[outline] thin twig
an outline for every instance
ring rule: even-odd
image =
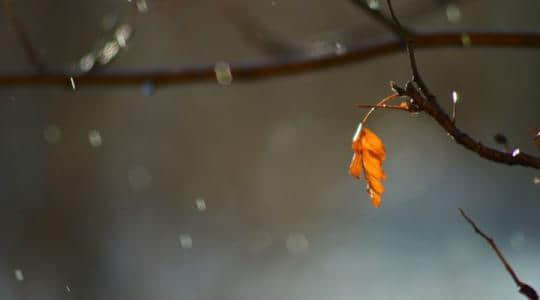
[[[467,216],[463,209],[459,208],[459,210],[464,219],[471,225],[476,233],[486,240],[486,242],[490,245],[505,268],[512,278],[514,282],[518,287],[520,293],[521,293],[531,300],[538,300],[538,296],[535,290],[531,287],[525,283],[520,280],[515,272],[511,266],[507,261],[497,246],[493,239],[487,236],[475,223],[471,218]]]
[[[412,31],[409,30],[401,26],[397,25],[391,20],[384,16],[379,10],[370,8],[365,0],[351,0],[351,2],[357,6],[365,12],[380,24],[388,29],[392,32],[399,38],[403,38],[403,35],[408,36],[413,35]]]
[[[361,104],[357,104],[356,107],[361,108],[366,108],[383,109],[398,110],[405,111],[409,111],[409,109],[408,108],[397,105],[371,105]]]
[[[381,100],[373,107],[368,111],[361,122],[362,124],[366,123],[370,115],[375,111],[377,107],[381,106],[386,105],[387,102],[391,101],[400,97],[401,96],[397,93],[394,93],[386,97]]]
[[[7,19],[13,28],[20,43],[28,60],[32,65],[37,72],[42,73],[46,71],[46,67],[39,57],[39,54],[33,46],[30,39],[27,34],[23,24],[19,20],[14,11],[14,0],[4,0],[5,14]]]
[[[402,33],[406,41],[407,50],[411,67],[413,77],[413,81],[417,83],[421,90],[427,98],[431,101],[434,97],[423,80],[419,73],[414,50],[416,37],[406,33],[403,29]],[[400,22],[396,16],[392,6],[391,0],[387,0],[388,5],[392,18],[398,27],[403,28]]]
[[[235,81],[249,81],[296,74],[320,70],[362,61],[400,51],[402,47],[402,41],[394,38],[385,38],[377,42],[348,47],[348,51],[342,54],[333,54],[318,56],[298,56],[283,60],[267,60],[244,64],[231,64],[232,75]],[[118,71],[96,72],[83,75],[76,78],[79,88],[91,85],[106,85],[110,86],[137,85],[147,82],[151,82],[156,85],[181,84],[208,81],[215,81],[215,73],[213,64],[173,69],[145,71],[132,71],[126,72]],[[476,33],[466,33],[472,43],[469,47],[489,47],[540,48],[540,33],[511,33],[480,32]],[[0,74],[0,86],[28,86],[33,87],[38,85],[61,86],[67,86],[66,83],[71,75],[61,71],[55,72],[51,71],[46,73],[34,75],[22,74]],[[448,47],[455,47],[464,48],[462,37],[465,33],[459,32],[450,32],[446,33],[437,32],[417,34],[415,38],[417,47],[426,49]]]

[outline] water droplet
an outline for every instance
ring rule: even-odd
[[[521,149],[517,148],[513,150],[512,155],[514,157],[515,157],[520,154],[520,150]]]
[[[102,145],[102,138],[99,131],[95,130],[90,130],[88,134],[88,138],[90,143],[93,147],[98,147]]]
[[[15,269],[14,271],[14,275],[16,279],[16,280],[20,282],[24,280],[24,276],[22,270],[20,269]]]
[[[59,127],[53,124],[46,127],[44,131],[44,137],[47,143],[52,144],[54,144],[60,141],[62,136],[62,133]]]
[[[457,103],[459,101],[460,97],[458,93],[456,92],[458,91],[452,91],[452,99],[453,103]]]
[[[458,6],[452,3],[446,7],[446,14],[449,22],[454,24],[459,22],[461,19],[461,12]]]
[[[188,249],[192,248],[192,239],[190,235],[188,234],[180,234],[179,237],[180,244],[183,249]]]
[[[218,83],[222,85],[230,85],[233,79],[231,70],[229,64],[225,62],[217,62],[214,69]]]
[[[535,176],[533,180],[533,183],[536,185],[540,185],[540,178],[539,176]]]
[[[70,83],[72,90],[76,90],[76,86],[75,81],[73,77],[70,77]]]
[[[338,42],[335,45],[335,54],[338,55],[342,55],[346,53],[347,51],[346,47],[342,44]]]
[[[128,172],[128,178],[131,188],[136,191],[145,189],[151,186],[152,177],[145,167],[141,166],[137,166],[133,168]]]
[[[99,57],[99,62],[102,64],[106,64],[108,63],[118,54],[120,47],[117,41],[111,41],[106,43],[100,52]]]
[[[205,200],[202,198],[197,198],[195,202],[196,202],[196,206],[198,211],[205,211],[207,207],[206,206]]]
[[[368,0],[366,1],[369,8],[373,10],[379,10],[380,8],[380,2],[377,0]]]
[[[150,96],[154,94],[156,90],[156,88],[153,82],[146,82],[142,84],[141,88],[143,95],[148,96]]]
[[[138,0],[136,4],[139,12],[146,13],[148,10],[148,6],[146,0]]]
[[[130,38],[132,31],[130,26],[126,24],[121,26],[116,30],[115,34],[116,40],[121,48],[125,47],[128,39]]]
[[[462,41],[463,46],[467,47],[471,45],[472,43],[472,41],[470,37],[467,33],[462,33],[461,39]]]
[[[307,252],[309,248],[309,242],[305,235],[301,233],[290,233],[286,240],[286,247],[289,252],[295,254],[299,254]]]
[[[86,72],[90,71],[93,67],[95,63],[95,58],[94,54],[87,54],[80,59],[79,63],[79,67],[81,71]]]
[[[71,287],[70,289],[69,285],[67,285],[65,286],[66,292],[70,293],[71,291]]]

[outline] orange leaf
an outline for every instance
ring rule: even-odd
[[[384,145],[380,138],[370,130],[366,128],[362,128],[362,123],[360,123],[357,131],[354,137],[353,136],[352,148],[354,152],[352,161],[349,167],[349,172],[351,176],[359,178],[363,171],[367,184],[369,194],[372,199],[372,203],[375,207],[379,207],[381,203],[381,197],[385,190],[381,180],[387,179],[382,167],[382,163],[386,156]]]

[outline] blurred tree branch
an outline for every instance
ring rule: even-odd
[[[24,26],[17,16],[14,11],[14,0],[4,0],[5,15],[12,28],[13,28],[20,43],[24,51],[27,58],[34,68],[36,72],[40,73],[44,73],[47,69],[45,65],[40,58],[38,53],[33,46],[29,37],[25,30]]]
[[[401,39],[391,37],[373,42],[349,47],[346,52],[341,54],[335,53],[317,56],[296,56],[285,59],[275,59],[243,64],[231,64],[231,71],[235,81],[250,81],[327,69],[333,67],[358,62],[401,51],[403,43]],[[147,82],[151,82],[156,85],[182,84],[207,81],[215,81],[214,63],[176,69],[155,70],[95,72],[76,77],[77,86],[92,85],[116,86],[123,85],[137,85]],[[415,47],[423,49],[449,47],[463,48],[476,47],[489,47],[540,48],[540,33],[523,33],[519,32],[511,33],[485,32],[435,32],[433,33],[418,33],[414,35]],[[50,71],[38,74],[0,74],[0,86],[29,86],[46,85],[69,86],[69,78],[74,75],[61,72]],[[466,37],[467,42],[463,43]]]

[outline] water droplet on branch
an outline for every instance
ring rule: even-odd
[[[218,83],[222,85],[230,85],[233,79],[232,73],[229,64],[225,62],[217,62],[214,69]]]

